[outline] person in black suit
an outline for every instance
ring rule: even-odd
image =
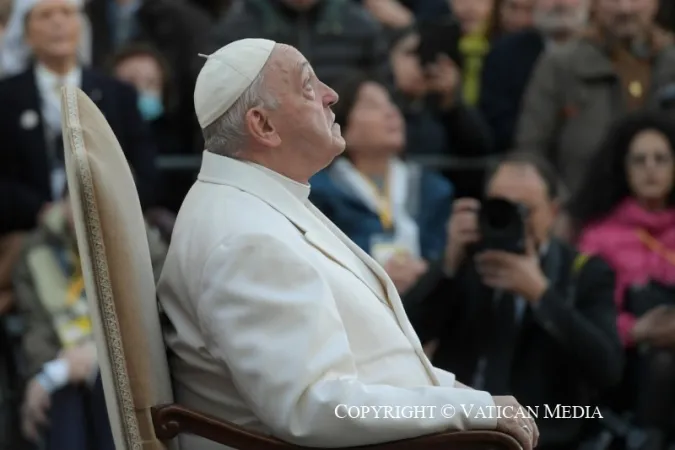
[[[468,198],[456,200],[449,226],[449,241],[444,262],[431,270],[419,286],[431,286],[424,295],[411,293],[417,299],[406,306],[409,317],[427,351],[434,351],[432,359],[434,366],[455,372],[459,379],[473,380],[472,387],[501,395],[514,395],[524,406],[539,407],[540,449],[571,450],[578,444],[590,420],[544,418],[546,404],[553,409],[557,405],[593,405],[594,393],[619,383],[622,373],[623,355],[616,325],[613,271],[600,259],[580,254],[570,246],[551,237],[551,228],[558,208],[556,182],[553,170],[546,162],[526,153],[506,156],[489,179],[486,198],[502,197],[525,208],[524,224],[527,230],[527,253],[520,254],[491,250],[477,251],[481,238],[478,226],[478,212],[482,203]]]
[[[78,85],[97,105],[105,115],[122,147],[135,174],[141,203],[145,207],[152,206],[154,185],[156,179],[155,146],[138,110],[136,92],[134,88],[104,75],[80,66],[76,58],[82,23],[81,13],[74,0],[52,0],[48,2],[33,0],[34,5],[25,18],[25,35],[34,57],[34,64],[26,71],[13,77],[0,81],[0,132],[3,142],[0,152],[0,235],[10,232],[35,228],[45,207],[61,198],[65,187],[64,159],[60,117],[60,87],[66,84]]]

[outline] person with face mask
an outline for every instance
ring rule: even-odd
[[[138,112],[136,91],[129,86],[88,67],[79,56],[84,24],[81,0],[21,0],[14,3],[14,19],[24,24],[23,37],[32,58],[31,66],[19,74],[0,80],[0,134],[3,138],[3,150],[0,154],[0,234],[32,229],[39,223],[40,217],[50,204],[59,201],[62,197],[66,182],[63,142],[61,131],[61,88],[68,85],[80,87],[103,112],[119,140],[126,157],[133,170],[142,206],[146,210],[154,204],[154,192],[157,173],[155,163],[155,144]]]
[[[134,44],[122,49],[113,57],[112,70],[115,77],[134,86],[138,92],[138,108],[143,119],[151,124],[161,119],[165,114],[164,98],[169,74],[168,66],[160,54],[152,47],[141,44]]]
[[[138,109],[141,116],[148,125],[151,133],[158,146],[159,154],[171,154],[190,153],[192,149],[186,146],[180,137],[180,133],[172,123],[170,116],[175,110],[174,91],[172,81],[173,77],[168,64],[160,53],[153,46],[146,44],[129,44],[118,51],[111,59],[110,70],[114,77],[135,87],[138,93]],[[193,173],[176,172],[174,173],[161,173],[158,185],[162,187],[158,195],[158,205],[176,213],[182,201],[193,181]]]

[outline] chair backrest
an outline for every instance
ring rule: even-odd
[[[155,437],[150,407],[173,401],[169,369],[161,329],[146,229],[133,177],[125,156],[113,132],[97,106],[78,88],[69,86],[62,89],[62,125],[67,176],[85,282],[86,293],[90,307],[107,406],[117,450],[156,450],[170,448]]]

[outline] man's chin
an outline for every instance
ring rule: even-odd
[[[333,139],[334,146],[336,149],[336,153],[338,154],[342,154],[345,150],[346,146],[346,142],[342,136],[334,136]]]

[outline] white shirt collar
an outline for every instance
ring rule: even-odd
[[[311,189],[309,184],[302,184],[268,168],[252,162],[246,161],[247,164],[263,172],[278,182],[293,195],[304,203],[309,198],[310,190]]]
[[[38,87],[43,94],[49,92],[54,94],[54,89],[61,80],[63,85],[81,86],[82,72],[81,68],[78,65],[65,75],[61,76],[53,72],[43,65],[38,63],[35,67],[35,74]]]

